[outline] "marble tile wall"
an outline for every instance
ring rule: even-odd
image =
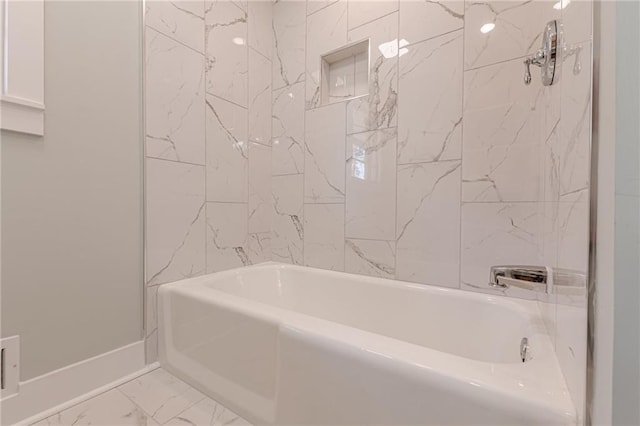
[[[263,1],[191,0],[176,1],[159,0],[146,3],[145,19],[146,103],[146,294],[147,361],[155,361],[157,352],[156,297],[158,285],[180,279],[270,260],[272,200],[271,167],[271,90],[272,52],[271,3]]]
[[[585,295],[538,295],[522,290],[495,291],[487,286],[490,266],[501,264],[538,264],[571,271],[578,277],[587,272],[588,246],[591,97],[591,1],[426,1],[280,0],[273,4],[272,143],[272,257],[278,261],[426,284],[538,300],[578,410],[583,410],[586,332]],[[323,106],[319,93],[320,56],[346,44],[370,40],[370,71],[368,95]],[[543,88],[536,68],[531,86],[523,83],[523,58],[539,49],[544,24],[553,18],[562,21],[566,51],[559,70],[559,83]],[[496,24],[494,30],[484,33],[479,30],[486,23]]]

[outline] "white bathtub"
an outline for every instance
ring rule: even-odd
[[[322,425],[500,425],[575,425],[575,412],[536,303],[452,290],[293,266],[271,263],[189,279],[161,286],[158,292],[161,365],[255,424]],[[521,337],[529,338],[529,359],[523,363],[520,356]]]

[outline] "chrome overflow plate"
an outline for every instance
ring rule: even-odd
[[[552,20],[547,23],[542,35],[543,37],[542,45],[535,55],[529,57],[524,60],[525,71],[524,82],[528,86],[532,80],[530,69],[530,65],[534,65],[541,68],[541,78],[544,86],[551,86],[556,80],[556,70],[558,39],[558,25],[556,20]]]

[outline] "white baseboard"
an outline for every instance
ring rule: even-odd
[[[5,425],[16,424],[29,424],[88,398],[118,385],[114,382],[124,382],[151,369],[145,366],[144,347],[144,341],[142,340],[88,359],[20,383],[18,393],[2,400],[1,404],[1,417],[0,424]]]

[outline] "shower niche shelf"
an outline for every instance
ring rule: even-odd
[[[325,105],[343,101],[368,94],[369,68],[369,50],[370,52],[369,39],[345,46],[326,54],[321,57],[321,104]]]

